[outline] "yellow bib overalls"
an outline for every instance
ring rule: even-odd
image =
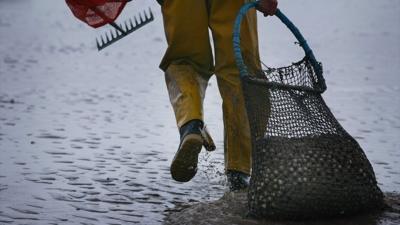
[[[190,120],[197,119],[203,120],[203,101],[208,81],[213,74],[217,76],[218,87],[223,100],[223,111],[225,138],[224,142],[225,154],[225,168],[229,170],[235,170],[250,174],[251,166],[251,149],[250,130],[247,118],[238,70],[235,63],[232,42],[232,34],[234,22],[239,9],[247,0],[164,0],[162,7],[164,25],[168,46],[160,67],[165,73],[166,82],[170,98],[175,114],[178,127],[180,127]],[[258,45],[256,11],[252,11],[247,15],[242,24],[241,36],[244,54],[248,53],[258,58]],[[215,66],[210,42],[209,30],[210,28],[214,44]]]

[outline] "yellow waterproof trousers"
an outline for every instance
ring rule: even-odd
[[[215,73],[219,90],[223,100],[225,169],[235,170],[250,174],[251,166],[251,148],[250,131],[239,76],[239,72],[235,63],[232,41],[232,35],[235,18],[241,6],[248,1],[244,0],[164,0],[162,7],[163,18],[168,47],[160,66],[165,72],[166,81],[171,103],[174,110],[178,126],[180,127],[190,120],[197,119],[203,120],[203,101],[208,81],[211,75]],[[258,45],[256,11],[251,11],[243,21],[241,33],[242,47],[243,52],[258,58]],[[215,60],[215,67],[210,41],[209,28],[210,28],[214,44]]]

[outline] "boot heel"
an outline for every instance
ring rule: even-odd
[[[216,148],[215,144],[205,124],[204,126],[201,130],[201,134],[203,141],[203,146],[204,146],[206,150],[210,152],[215,150]]]

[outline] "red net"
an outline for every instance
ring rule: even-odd
[[[104,25],[114,21],[119,15],[127,2],[127,0],[66,0],[67,5],[68,5],[75,17],[91,26],[95,28],[100,27]]]

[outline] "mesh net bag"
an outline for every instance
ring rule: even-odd
[[[96,28],[100,27],[114,21],[119,15],[125,6],[128,0],[66,0],[67,5],[68,5],[75,17],[93,27]]]
[[[381,208],[383,204],[383,195],[377,184],[373,169],[362,149],[356,141],[342,127],[328,108],[321,95],[326,88],[322,73],[322,65],[316,61],[312,52],[298,30],[279,10],[276,14],[288,27],[296,35],[307,56],[300,61],[287,67],[273,69],[269,68],[263,71],[247,67],[246,59],[242,58],[240,47],[240,27],[241,17],[257,3],[249,3],[242,8],[236,22],[234,37],[234,47],[238,66],[240,70],[242,84],[251,131],[253,152],[253,165],[248,197],[250,215],[263,218],[294,219],[301,219],[349,214]]]

